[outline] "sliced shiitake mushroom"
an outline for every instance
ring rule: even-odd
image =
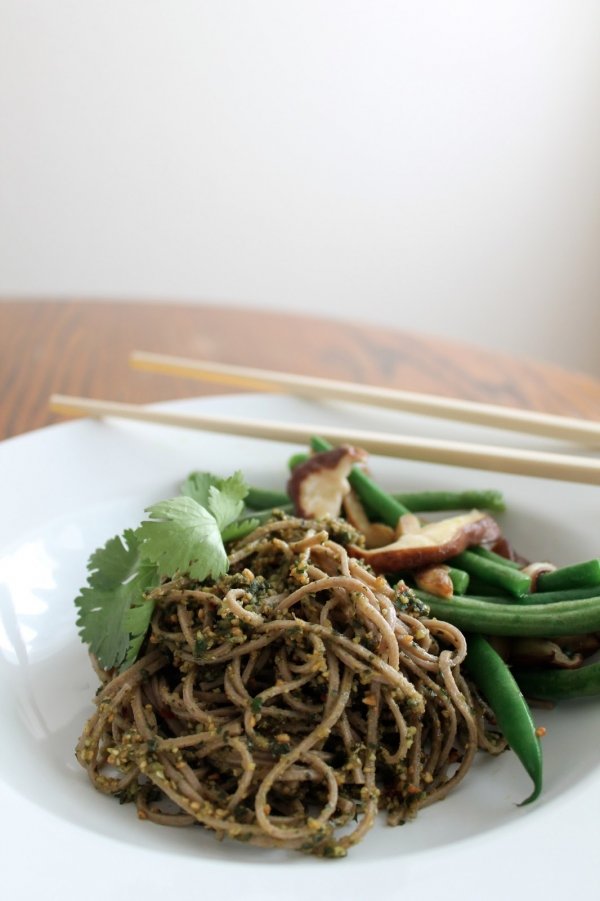
[[[542,665],[566,669],[574,669],[582,666],[583,654],[566,650],[553,640],[542,638],[530,637],[528,638],[516,638],[511,641],[510,648],[510,662],[520,665],[533,666]]]
[[[528,565],[529,561],[524,557],[515,551],[515,550],[509,542],[504,536],[500,535],[494,543],[490,545],[489,550],[507,559],[520,564],[522,566]]]
[[[553,564],[546,562],[533,562],[522,568],[522,572],[531,577],[531,586],[530,591],[533,592],[537,591],[538,578],[541,574],[555,571],[557,567]]]
[[[364,535],[366,548],[373,548],[380,547],[392,543],[396,536],[394,529],[382,522],[370,522],[363,505],[355,491],[351,490],[343,499],[343,508],[346,519],[359,531]]]
[[[414,571],[413,576],[417,587],[434,595],[445,598],[449,598],[453,596],[454,590],[452,581],[450,577],[450,568],[444,564],[436,564]]]
[[[492,517],[478,510],[473,511],[421,526],[418,530],[406,533],[389,545],[372,549],[363,549],[353,545],[349,546],[348,550],[351,555],[362,558],[378,572],[396,572],[404,570],[412,570],[443,562],[472,546],[496,541],[500,534],[500,527]]]
[[[315,454],[294,468],[287,485],[287,491],[292,500],[296,514],[304,518],[339,517],[343,499],[351,489],[347,478],[353,466],[367,458],[366,451],[346,445],[342,445],[333,449]]]

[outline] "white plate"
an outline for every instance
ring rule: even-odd
[[[540,802],[525,808],[515,806],[529,791],[528,780],[511,752],[495,760],[482,754],[464,783],[447,800],[420,813],[414,822],[394,830],[380,823],[345,860],[333,862],[217,841],[200,830],[176,830],[138,821],[132,805],[122,806],[94,791],[72,753],[97,684],[75,630],[73,599],[85,579],[87,557],[93,549],[125,526],[139,523],[144,506],[175,493],[179,482],[193,469],[209,469],[225,475],[241,467],[252,484],[282,487],[293,446],[113,421],[101,423],[82,421],[56,426],[0,444],[3,515],[0,520],[0,800],[2,831],[0,882],[5,898],[30,898],[39,892],[63,899],[165,898],[166,892],[213,899],[330,898],[337,891],[347,899],[406,896],[413,889],[438,892],[446,899],[562,898],[576,886],[590,890],[596,883],[597,818],[600,801],[600,705],[590,701],[565,704],[555,711],[539,711],[535,718],[545,727],[545,789]],[[505,494],[510,510],[502,517],[507,533],[526,555],[564,563],[598,555],[600,489],[377,458],[372,465],[377,478],[390,489],[499,487]],[[275,396],[250,395],[185,402],[186,408],[322,423],[350,421],[357,426],[415,431],[414,419],[358,409],[311,405]],[[426,422],[419,431],[482,438],[481,430]]]

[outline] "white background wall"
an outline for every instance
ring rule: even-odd
[[[197,300],[316,312],[443,334],[600,373],[597,348],[600,327],[600,3],[583,0],[397,0],[256,0],[0,0],[0,296],[71,295]]]

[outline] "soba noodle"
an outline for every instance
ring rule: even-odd
[[[103,684],[76,751],[97,790],[136,802],[139,817],[175,827],[200,824],[222,837],[338,858],[367,833],[382,808],[391,824],[403,823],[421,808],[445,797],[464,777],[478,748],[499,752],[505,743],[490,727],[488,712],[460,670],[466,651],[464,635],[450,624],[430,618],[401,582],[394,587],[345,552],[348,525],[342,521],[310,522],[282,516],[259,528],[231,550],[229,574],[217,582],[197,583],[177,577],[151,592],[156,604],[150,631],[138,662],[122,673],[97,671]]]

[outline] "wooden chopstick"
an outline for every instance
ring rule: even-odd
[[[130,357],[130,364],[137,369],[214,382],[248,390],[280,392],[322,400],[329,399],[365,404],[414,413],[574,442],[590,447],[600,447],[600,422],[556,415],[387,388],[355,384],[343,381],[224,364],[140,351],[135,351]]]
[[[311,424],[278,423],[266,420],[239,418],[158,410],[146,406],[54,394],[50,399],[51,410],[66,415],[84,415],[98,418],[109,416],[164,425],[198,429],[211,432],[302,444],[306,444],[312,435],[318,434],[335,444],[343,443],[357,445],[372,453],[426,462],[591,484],[600,485],[600,460],[559,454],[413,437]]]

